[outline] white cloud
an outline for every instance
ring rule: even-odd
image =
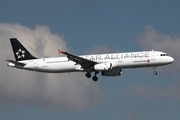
[[[56,50],[60,49],[66,51],[68,51],[66,43],[62,37],[56,34],[52,34],[47,26],[41,26],[37,25],[33,30],[25,26],[18,24],[12,24],[0,23],[0,56],[1,54],[0,65],[1,69],[0,76],[1,76],[0,81],[0,102],[6,105],[11,104],[15,105],[20,104],[35,105],[44,108],[56,108],[59,110],[72,110],[76,111],[78,110],[87,109],[92,106],[99,105],[101,104],[101,97],[102,97],[97,84],[91,80],[85,78],[84,73],[57,74],[43,73],[39,73],[21,70],[11,68],[7,67],[6,59],[14,59],[14,57],[10,43],[9,38],[13,37],[17,37],[21,42],[33,55],[37,57],[50,56],[59,56],[58,51]]]

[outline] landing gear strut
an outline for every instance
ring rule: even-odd
[[[95,72],[95,74],[92,78],[93,81],[97,81],[98,79],[98,77],[96,75],[100,72]]]
[[[155,67],[153,67],[153,71],[154,69],[153,74],[156,75],[157,75],[157,73],[155,69],[157,68]]]

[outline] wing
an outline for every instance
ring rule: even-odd
[[[60,53],[62,53],[67,56],[68,59],[73,61],[77,64],[80,64],[83,69],[85,69],[92,68],[96,63],[97,65],[97,62],[90,60],[84,58],[70,53],[66,52],[65,52],[58,50],[60,55]]]

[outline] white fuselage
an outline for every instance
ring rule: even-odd
[[[112,68],[117,68],[121,69],[130,68],[151,67],[153,67],[160,66],[172,63],[175,60],[171,57],[166,55],[166,53],[158,51],[142,51],[140,52],[133,52],[121,53],[103,54],[85,55],[79,56],[86,59],[100,63],[110,63],[112,64]],[[54,58],[45,58],[28,60],[20,61],[18,62],[25,63],[25,64],[23,67],[12,63],[9,63],[8,66],[22,69],[35,71],[42,72],[56,73],[73,72],[83,71],[86,72],[92,72],[92,70],[85,70],[80,66],[82,65],[77,64],[71,60],[70,60],[66,57],[58,57]]]

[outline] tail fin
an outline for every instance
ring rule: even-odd
[[[16,61],[26,60],[33,59],[37,59],[37,58],[30,54],[28,50],[16,39],[18,38],[10,38],[10,40],[14,54]]]

